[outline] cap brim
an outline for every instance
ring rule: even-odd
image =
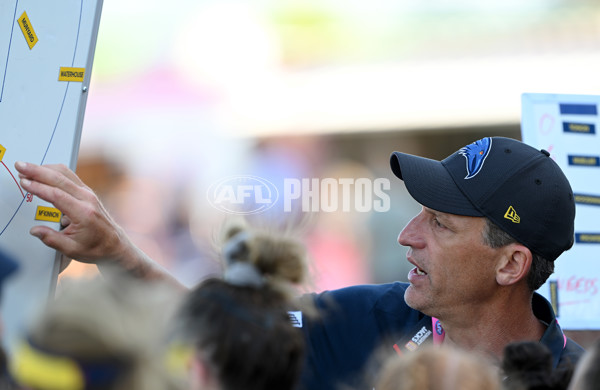
[[[470,216],[483,216],[464,195],[457,186],[449,173],[441,162],[435,160],[398,152],[393,152],[390,158],[391,169],[397,177],[403,180],[410,195],[418,202],[424,206],[439,211],[452,214]]]

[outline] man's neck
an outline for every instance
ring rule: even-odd
[[[539,341],[543,335],[546,328],[535,316],[532,310],[530,300],[528,304],[515,305],[516,300],[507,300],[505,304],[496,303],[471,312],[468,317],[471,321],[465,322],[464,317],[459,321],[440,319],[445,331],[445,338],[444,343],[452,344],[466,350],[478,351],[498,360],[502,358],[504,347],[511,342],[530,340]]]

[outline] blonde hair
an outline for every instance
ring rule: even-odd
[[[396,356],[388,360],[381,370],[376,389],[381,390],[478,390],[482,389],[491,390],[500,389],[499,375],[490,362],[481,357],[468,352],[449,347],[428,345],[419,347],[416,351],[400,356]]]
[[[225,270],[223,278],[213,278],[206,280],[190,292],[185,299],[178,316],[179,333],[196,347],[196,354],[212,372],[223,390],[249,390],[292,389],[298,381],[304,354],[304,341],[300,330],[292,326],[288,312],[294,292],[294,286],[302,282],[306,275],[306,250],[300,242],[284,233],[252,228],[238,221],[224,225],[221,243],[221,252]]]
[[[259,274],[264,278],[264,282],[289,298],[290,286],[299,285],[304,282],[307,276],[307,255],[305,246],[298,240],[292,236],[292,232],[282,231],[276,232],[265,229],[254,228],[247,225],[244,220],[235,219],[227,221],[223,227],[220,242],[221,254],[225,267],[225,278],[229,269],[233,266],[240,263],[246,263],[256,268]]]
[[[11,372],[18,381],[30,388],[40,390],[78,390],[98,386],[91,378],[106,380],[109,376],[114,378],[107,383],[102,383],[100,388],[114,390],[150,390],[179,389],[182,385],[168,374],[164,358],[166,347],[162,342],[167,322],[178,301],[178,294],[165,285],[154,282],[145,282],[115,271],[109,271],[93,279],[73,280],[64,280],[55,299],[50,301],[31,324],[21,346],[17,351],[11,366]],[[63,367],[64,372],[56,368]]]

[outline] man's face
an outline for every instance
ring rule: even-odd
[[[473,311],[478,304],[486,304],[491,296],[495,287],[495,267],[500,251],[487,246],[483,240],[486,223],[484,217],[468,217],[444,213],[423,207],[421,212],[411,220],[399,235],[398,241],[401,245],[408,246],[407,260],[415,266],[409,273],[410,286],[406,291],[405,300],[409,306],[427,314],[441,319],[464,316]]]

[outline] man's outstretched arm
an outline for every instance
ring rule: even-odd
[[[144,279],[161,279],[185,288],[162,267],[151,259],[135,245],[131,241],[124,231],[110,216],[95,193],[72,171],[64,165],[45,165],[41,166],[29,163],[17,162],[14,167],[18,170],[22,188],[34,195],[52,204],[63,213],[61,221],[62,229],[57,231],[45,226],[35,226],[30,230],[31,234],[37,237],[46,245],[77,261],[96,264],[100,270],[108,264],[115,264]]]

